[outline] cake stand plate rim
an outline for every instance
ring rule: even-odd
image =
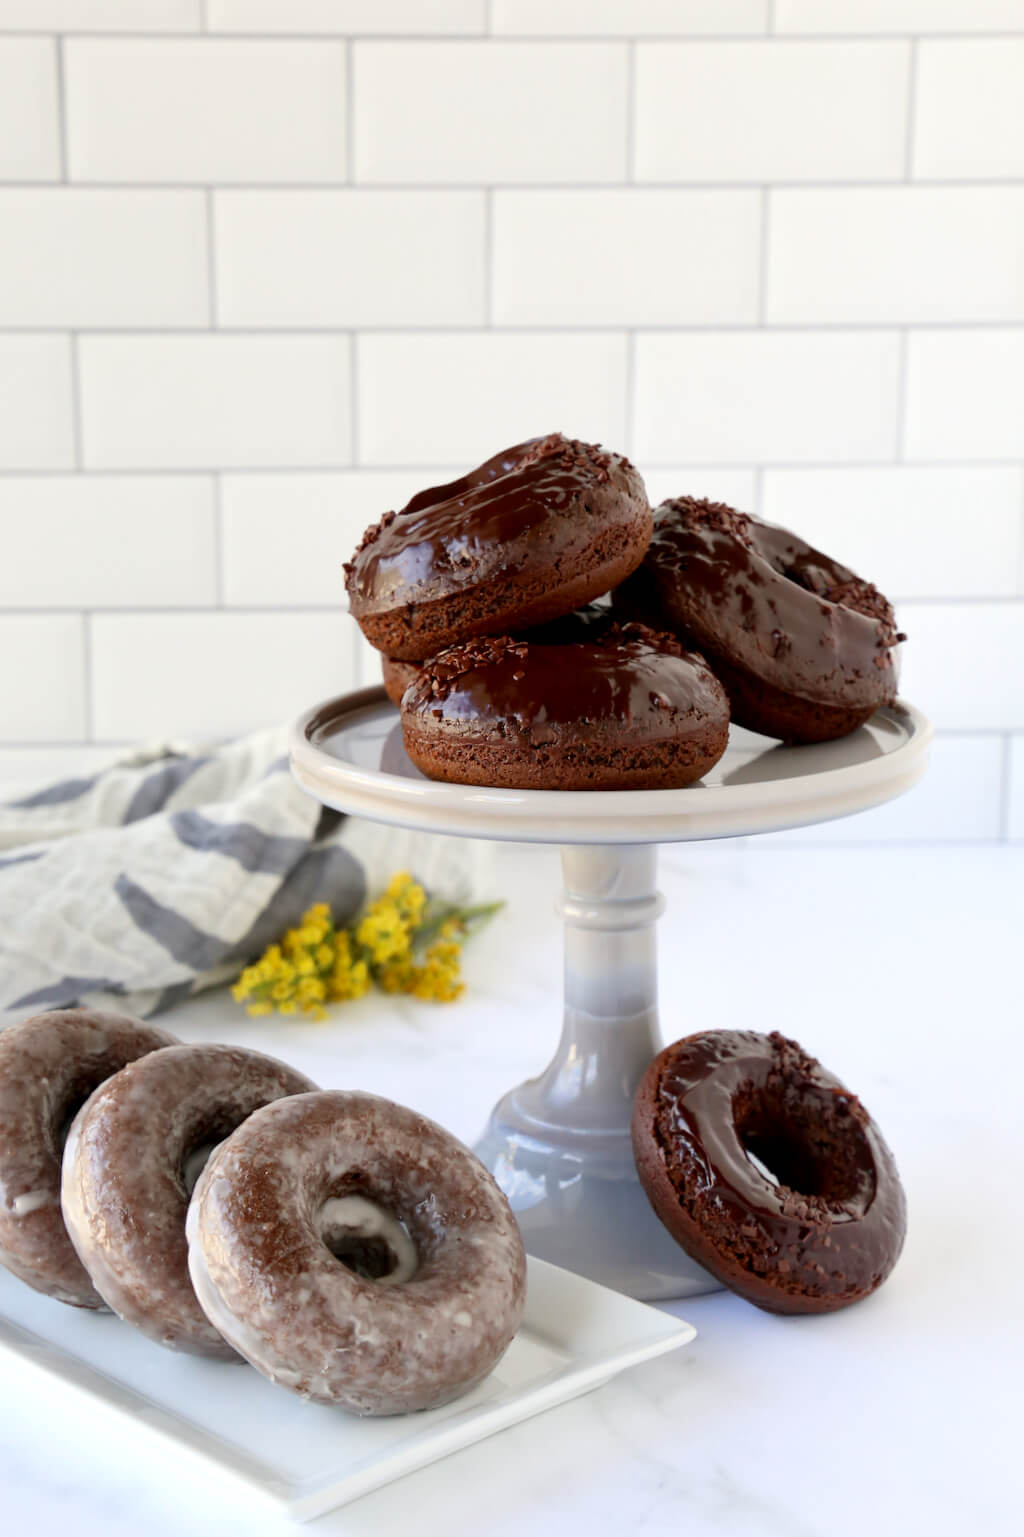
[[[933,727],[921,710],[902,698],[876,712],[872,719],[897,730],[900,740],[862,761],[843,762],[845,738],[828,746],[833,766],[799,774],[671,790],[623,791],[565,791],[515,790],[441,783],[360,766],[327,751],[320,743],[363,721],[385,715],[397,725],[398,713],[379,686],[349,692],[310,707],[295,721],[289,737],[292,773],[307,792],[328,806],[379,821],[430,832],[495,839],[552,843],[597,843],[681,842],[753,834],[828,821],[880,805],[912,788],[924,773]],[[792,754],[817,752],[817,748],[792,748]]]

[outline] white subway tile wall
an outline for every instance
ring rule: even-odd
[[[790,840],[1001,840],[1024,829],[1024,0],[0,0],[0,778],[22,784],[50,762],[84,772],[138,737],[222,734],[286,717],[316,697],[375,678],[378,659],[345,616],[340,564],[379,513],[510,441],[555,427],[629,451],[644,472],[653,501],[684,492],[721,498],[797,528],[891,592],[909,635],[902,682],[940,728],[933,769],[922,787],[892,806]]]

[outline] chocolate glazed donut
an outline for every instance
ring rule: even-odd
[[[581,641],[597,639],[611,627],[615,617],[608,602],[592,602],[545,625],[523,632],[520,638],[536,644],[568,645]],[[384,655],[381,659],[382,678],[387,695],[395,705],[400,706],[406,689],[421,676],[424,665],[422,661],[405,661]]]
[[[130,1016],[94,1010],[70,1009],[40,1014],[0,1032],[0,1263],[33,1288],[71,1305],[99,1310],[105,1306],[76,1254],[65,1227],[60,1202],[61,1157],[68,1128],[82,1104],[100,1084],[134,1060],[175,1043],[172,1035]]]
[[[619,613],[670,630],[704,654],[728,692],[734,723],[791,743],[819,742],[848,734],[896,697],[898,670],[893,648],[906,637],[897,632],[891,604],[870,584],[789,532],[718,503],[683,497],[663,503],[656,511],[652,541],[641,567],[612,597]]]
[[[424,665],[421,676],[402,696],[402,730],[407,756],[427,777],[461,783],[544,790],[614,790],[679,788],[698,780],[723,754],[727,745],[729,712],[724,690],[700,656],[684,652],[676,638],[636,625],[610,625],[595,641],[563,645],[503,637],[485,638],[448,650]]]
[[[306,1077],[262,1053],[221,1045],[176,1045],[135,1062],[94,1093],[71,1126],[64,1155],[62,1201],[68,1233],[99,1294],[117,1315],[163,1345],[195,1354],[238,1359],[210,1323],[197,1302],[188,1274],[185,1216],[192,1188],[211,1146],[222,1141],[255,1110],[286,1095],[302,1094],[315,1087]]]
[[[519,631],[564,615],[621,582],[641,562],[651,534],[651,515],[642,478],[626,458],[554,433],[505,450],[455,482],[420,492],[399,513],[389,512],[365,534],[345,572],[351,611],[369,642],[392,658],[420,661],[449,646],[479,635]]]
[[[711,1031],[685,1038],[664,1049],[651,1064],[636,1094],[633,1121],[633,1143],[638,1173],[656,1214],[681,1247],[725,1285],[765,1310],[781,1313],[830,1312],[866,1297],[887,1278],[901,1252],[906,1226],[905,1198],[892,1155],[865,1107],[798,1045],[775,1032]]]
[[[370,1416],[432,1408],[464,1393],[492,1369],[511,1341],[524,1310],[526,1275],[522,1240],[506,1199],[486,1168],[450,1134],[413,1111],[369,1094],[335,1091],[302,1095],[260,1109],[212,1155],[195,1190],[188,1217],[189,1263],[195,1291],[213,1324],[262,1374],[303,1396]]]

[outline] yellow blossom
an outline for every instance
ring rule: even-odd
[[[460,974],[461,948],[472,924],[490,916],[500,903],[473,908],[439,908],[430,901],[424,888],[406,871],[394,875],[387,888],[351,927],[336,929],[327,903],[315,904],[257,961],[243,970],[231,991],[237,1001],[246,1002],[253,1015],[302,1012],[317,1019],[324,1017],[324,1004],[364,997],[374,983],[385,993],[407,995],[439,1002],[453,1001],[465,990]]]

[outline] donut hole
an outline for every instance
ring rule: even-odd
[[[208,1107],[186,1118],[177,1128],[178,1145],[177,1156],[177,1182],[188,1201],[209,1159],[218,1146],[231,1135],[246,1118],[247,1109],[220,1104],[214,1107]],[[174,1161],[173,1149],[170,1157]]]
[[[364,1279],[378,1281],[392,1274],[398,1266],[398,1258],[389,1243],[384,1238],[365,1236],[349,1231],[342,1231],[323,1234],[323,1240],[330,1253],[347,1268]]]
[[[101,1075],[89,1074],[75,1077],[53,1107],[50,1125],[50,1135],[58,1161],[60,1161],[74,1120],[103,1080]]]
[[[193,1146],[185,1155],[182,1161],[181,1177],[185,1188],[186,1194],[190,1197],[211,1155],[221,1140],[206,1139]]]
[[[873,1179],[871,1156],[862,1128],[850,1113],[850,1100],[809,1090],[798,1095],[764,1086],[745,1085],[734,1098],[733,1112],[736,1134],[751,1165],[771,1183],[805,1197],[818,1199],[830,1206],[840,1206],[864,1198]]]
[[[323,1202],[316,1214],[314,1224],[322,1242],[335,1259],[347,1269],[364,1280],[390,1286],[400,1285],[411,1279],[420,1264],[417,1248],[404,1222],[393,1213],[364,1194],[348,1193],[329,1197]]]

